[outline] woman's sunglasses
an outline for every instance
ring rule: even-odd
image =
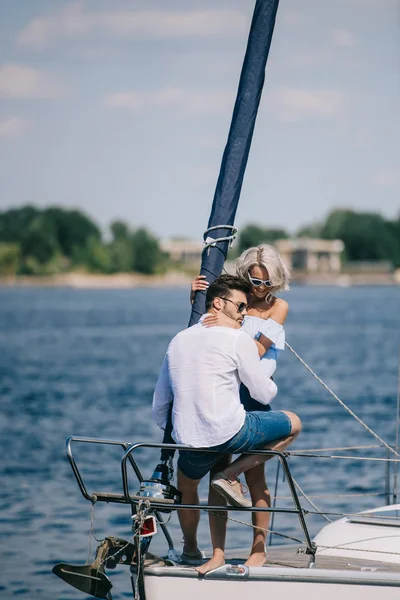
[[[263,285],[267,286],[268,287],[272,287],[272,282],[269,280],[264,280],[257,278],[252,277],[249,272],[248,274],[249,280],[251,284],[255,287],[259,287]]]
[[[236,306],[238,312],[242,314],[242,313],[248,309],[248,307],[247,303],[243,302],[237,303],[233,301],[228,298],[224,297],[220,297],[220,298],[233,304]]]

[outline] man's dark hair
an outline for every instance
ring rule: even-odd
[[[232,275],[224,274],[215,279],[210,285],[206,294],[206,310],[208,311],[215,297],[229,297],[232,290],[236,290],[241,291],[247,295],[250,293],[251,287],[249,283],[244,279],[240,277]]]

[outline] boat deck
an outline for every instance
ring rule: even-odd
[[[313,569],[357,571],[370,572],[390,572],[400,574],[400,564],[372,560],[317,554]],[[299,545],[285,546],[268,547],[267,558],[267,562],[263,568],[308,568],[310,563],[310,555],[298,551]],[[247,558],[241,551],[230,550],[226,552],[226,562],[233,565],[244,564]],[[148,553],[145,563],[145,568],[158,567],[167,567],[170,562]],[[183,564],[179,565],[180,570],[181,568],[195,571],[195,567]],[[207,556],[211,556],[211,552],[206,552]]]

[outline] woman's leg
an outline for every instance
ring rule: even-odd
[[[270,512],[256,512],[252,514],[252,522],[254,527],[253,532],[253,542],[250,555],[245,564],[248,566],[263,566],[266,559],[266,542],[267,534],[266,530],[269,528],[270,516]],[[264,463],[253,468],[245,472],[246,482],[248,486],[253,506],[260,508],[266,508],[271,506],[271,500],[270,495],[265,478]]]
[[[264,455],[253,455],[245,455],[241,456],[224,469],[223,473],[226,478],[232,481],[236,480],[240,474],[249,470],[258,465],[261,465],[272,457]],[[301,421],[297,415],[288,411],[280,411],[285,413],[289,418],[291,422],[291,433],[286,437],[257,448],[262,449],[271,449],[282,453],[294,440],[299,434],[301,430]],[[264,413],[266,417],[272,413]]]

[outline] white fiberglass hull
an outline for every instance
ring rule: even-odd
[[[242,600],[246,598],[258,598],[275,597],[281,600],[317,600],[366,600],[398,600],[400,596],[400,575],[396,573],[349,572],[314,569],[269,568],[249,569],[249,577],[245,579],[228,578],[221,569],[202,579],[188,574],[166,576],[159,572],[152,575],[146,572],[145,580],[146,600],[220,600],[225,597],[234,600]],[[217,578],[219,571],[221,578]]]

